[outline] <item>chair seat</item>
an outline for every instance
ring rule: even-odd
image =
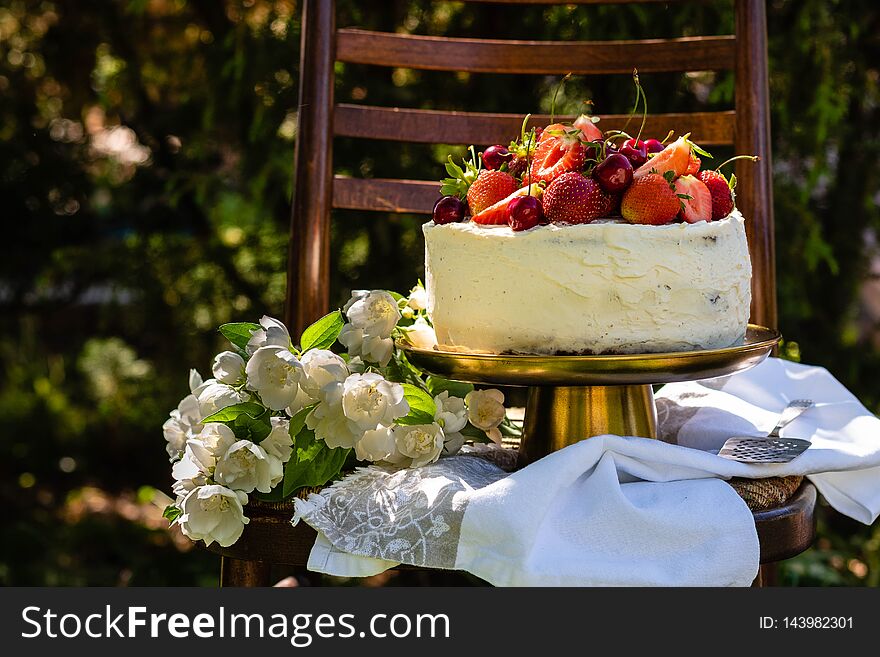
[[[251,561],[305,567],[312,546],[316,538],[316,531],[303,522],[294,527],[290,523],[293,505],[285,504],[266,505],[252,502],[247,509],[250,521],[239,540],[230,547],[224,548],[214,543],[207,549],[224,557],[244,561]],[[805,481],[784,505],[754,513],[755,521],[760,545],[760,560],[762,564],[776,562],[798,554],[809,548],[815,536],[815,520],[816,488],[811,484]]]

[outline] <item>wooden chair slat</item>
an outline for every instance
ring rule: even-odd
[[[530,41],[453,38],[376,32],[354,29],[340,29],[337,33],[336,60],[350,63],[419,69],[493,73],[558,74],[628,74],[635,68],[642,72],[726,70],[733,68],[735,59],[735,37],[730,35],[620,41]]]
[[[333,188],[333,208],[381,211],[395,213],[430,213],[435,203],[440,196],[440,183],[436,181],[428,181],[385,179],[366,179],[345,177],[337,175],[334,179]]]
[[[523,115],[424,110],[340,104],[336,106],[334,127],[336,136],[433,144],[462,144],[489,145],[497,143],[505,144],[520,134]],[[661,139],[671,130],[689,130],[695,142],[706,145],[733,144],[735,116],[733,111],[720,112],[678,113],[648,115],[645,134]],[[602,129],[622,129],[627,120],[627,115],[600,115]],[[546,126],[550,121],[550,115],[532,115],[528,126]],[[630,123],[629,130],[637,131],[639,123],[638,118]],[[571,116],[560,116],[558,120],[572,120]]]

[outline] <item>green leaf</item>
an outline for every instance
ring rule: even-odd
[[[449,380],[441,377],[428,376],[426,383],[429,393],[434,397],[444,391],[448,391],[449,395],[457,397],[463,398],[469,393],[474,390],[473,384]]]
[[[163,518],[167,519],[172,524],[181,514],[182,516],[182,511],[178,507],[174,505],[169,505],[164,509],[163,514]]]
[[[736,188],[737,180],[735,174],[731,173],[730,178],[728,184],[729,189],[732,191]]]
[[[663,177],[670,185],[672,184],[675,177],[675,172],[671,170],[667,170],[669,171],[664,172]]]
[[[289,423],[289,432],[291,439],[295,440],[297,435],[298,435],[305,425],[306,416],[316,407],[317,403],[315,403],[304,408],[294,414]]]
[[[405,416],[396,420],[397,424],[405,425],[424,424],[429,424],[433,422],[436,409],[436,405],[431,395],[420,387],[407,383],[402,384],[404,391],[404,396],[410,407],[409,413]]]
[[[690,142],[691,149],[696,152],[700,155],[707,157],[711,159],[714,159],[712,155],[708,152],[700,147],[696,143]]]
[[[491,441],[485,432],[468,423],[459,432],[467,438],[474,441],[487,443]]]
[[[344,324],[341,311],[337,310],[326,315],[312,324],[304,330],[300,339],[301,350],[304,352],[310,349],[327,349],[335,342]]]
[[[267,437],[271,431],[271,411],[259,404],[252,402],[243,402],[225,408],[203,419],[201,423],[216,422],[221,423],[231,428],[238,440],[248,440],[258,443]]]
[[[284,498],[289,496],[302,487],[323,485],[339,473],[347,457],[350,450],[342,448],[329,448],[323,440],[316,440],[313,430],[303,429],[297,436],[292,455],[285,467],[282,493]]]
[[[395,300],[395,301],[399,302],[404,299],[405,299],[404,295],[401,295],[401,294],[391,290],[386,290]]]
[[[254,323],[243,322],[239,323],[229,323],[221,325],[218,330],[231,343],[242,351],[246,351],[246,348],[253,332],[261,329],[261,326]]]

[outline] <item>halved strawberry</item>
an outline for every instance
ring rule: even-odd
[[[718,171],[710,170],[699,171],[699,178],[706,186],[711,194],[712,210],[712,219],[715,220],[721,219],[729,215],[734,210],[734,198],[732,186],[733,182],[729,183],[725,176]]]
[[[580,140],[581,133],[580,129],[560,124],[553,124],[544,129],[537,147],[534,153],[530,170],[533,181],[541,181],[550,182],[565,172],[579,170],[587,159],[587,150]]]
[[[681,201],[681,209],[678,215],[685,221],[691,224],[712,219],[712,196],[707,186],[692,175],[684,175],[674,181],[675,191]],[[684,195],[691,198],[683,198]]]
[[[544,190],[536,183],[529,187],[527,186],[516,190],[504,198],[471,217],[472,221],[479,224],[486,225],[506,225],[508,221],[506,210],[508,204],[514,197],[530,194],[540,199]]]
[[[577,224],[588,223],[609,213],[614,207],[614,198],[604,191],[596,181],[575,171],[570,171],[559,176],[544,190],[543,203],[545,216],[553,223],[562,223]]]
[[[591,141],[601,140],[603,136],[602,132],[595,124],[590,116],[582,114],[573,122],[573,126],[581,130],[581,139],[588,142]]]
[[[649,173],[634,181],[624,194],[621,203],[621,215],[630,223],[642,224],[661,225],[670,223],[674,220],[680,209],[680,201],[673,187],[667,179],[660,175]]]
[[[691,145],[686,135],[666,146],[663,150],[651,157],[642,165],[634,171],[633,178],[638,179],[650,174],[657,174],[662,177],[667,171],[672,171],[675,177],[683,175],[688,169],[690,163]]]
[[[513,193],[517,188],[517,182],[510,174],[497,170],[482,170],[469,188],[466,195],[468,204],[472,214],[476,215]]]

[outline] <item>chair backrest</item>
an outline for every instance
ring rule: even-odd
[[[486,145],[505,142],[520,130],[521,115],[440,111],[334,104],[334,61],[390,67],[488,73],[565,74],[603,74],[639,72],[679,72],[735,69],[735,111],[649,115],[647,128],[651,134],[664,134],[673,127],[687,126],[696,142],[708,145],[732,145],[737,153],[761,155],[760,162],[737,167],[737,205],[745,215],[753,268],[752,322],[768,326],[776,326],[776,307],[765,0],[735,0],[736,34],[633,41],[518,41],[431,37],[335,28],[335,0],[303,0],[299,107],[289,257],[286,321],[297,332],[329,310],[329,267],[330,215],[333,208],[428,213],[439,196],[437,181],[346,178],[332,175],[333,136],[429,143]],[[601,115],[603,128],[621,128],[626,116]],[[517,4],[563,4],[555,0],[487,0]],[[568,0],[565,4],[610,4],[609,0]],[[548,116],[533,116],[533,125],[547,125]],[[616,0],[621,3],[652,0]]]

